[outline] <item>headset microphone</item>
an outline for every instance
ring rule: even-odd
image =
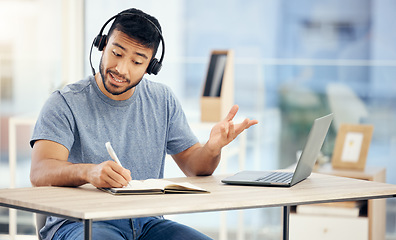
[[[101,29],[98,35],[94,39],[90,49],[89,58],[91,69],[94,76],[95,76],[95,70],[92,64],[91,58],[92,54],[92,50],[94,46],[98,48],[99,51],[103,51],[104,47],[106,46],[107,40],[107,36],[105,33],[103,36],[103,32],[107,24],[112,20],[120,16],[127,15],[133,16],[137,16],[141,17],[154,26],[154,27],[158,33],[162,44],[162,51],[160,59],[154,58],[151,60],[146,70],[147,73],[157,75],[160,70],[161,70],[162,66],[162,62],[164,57],[165,51],[165,46],[164,41],[161,30],[150,20],[147,18],[139,14],[124,12],[126,13],[120,13],[112,17],[108,20],[105,23]]]

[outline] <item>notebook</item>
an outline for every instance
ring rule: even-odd
[[[115,195],[128,194],[154,194],[177,193],[209,193],[209,191],[203,189],[188,182],[178,183],[163,179],[148,179],[144,180],[131,180],[128,186],[120,188],[98,188]]]
[[[308,138],[297,164],[293,172],[263,171],[242,171],[235,174],[222,180],[223,183],[229,184],[244,185],[267,186],[275,186],[290,187],[300,182],[309,177],[311,173],[328,131],[333,118],[332,112],[331,114],[315,119],[312,127],[309,133]]]

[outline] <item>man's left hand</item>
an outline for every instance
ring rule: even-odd
[[[209,149],[215,154],[220,154],[222,148],[227,145],[231,142],[241,133],[246,129],[247,129],[253,125],[257,124],[259,122],[256,120],[250,120],[247,118],[242,122],[238,124],[234,124],[233,120],[239,109],[238,105],[234,105],[229,112],[225,119],[214,126],[211,131],[209,140],[206,144]]]

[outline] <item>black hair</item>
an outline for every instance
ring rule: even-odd
[[[161,27],[158,21],[155,17],[149,15],[138,9],[130,8],[119,13],[115,19],[109,30],[108,36],[109,38],[114,30],[120,31],[126,34],[131,38],[137,41],[142,45],[153,50],[153,54],[152,59],[156,54],[161,39],[160,35],[160,31],[162,35]]]

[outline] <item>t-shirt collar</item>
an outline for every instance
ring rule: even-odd
[[[99,97],[100,98],[105,102],[113,106],[117,106],[121,107],[123,106],[130,105],[134,100],[138,94],[140,82],[135,88],[135,90],[132,96],[126,100],[114,100],[105,95],[100,89],[94,77],[95,76],[90,76],[89,79],[95,91]]]

